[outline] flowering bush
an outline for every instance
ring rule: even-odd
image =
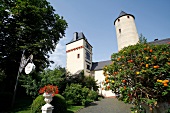
[[[41,88],[40,88],[39,92],[40,94],[45,93],[52,93],[53,95],[58,94],[59,91],[57,86],[50,85],[46,85],[48,86],[45,86]]]
[[[144,103],[148,105],[152,108],[152,107],[157,105],[157,102],[164,102],[169,101],[170,97],[170,81],[169,83],[170,77],[170,44],[160,45],[138,44],[137,44],[133,46],[129,46],[116,53],[111,56],[112,64],[104,67],[105,83],[107,89],[111,89],[112,90],[118,95],[118,99],[123,101],[126,103],[133,103],[136,105],[140,105],[138,104]]]

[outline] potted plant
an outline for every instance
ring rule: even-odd
[[[48,86],[45,86],[41,88],[40,87],[39,93],[42,94],[43,92],[44,100],[46,103],[43,107],[42,105],[42,109],[41,107],[42,110],[42,113],[52,113],[53,108],[54,109],[52,105],[49,103],[52,101],[52,97],[56,94],[58,94],[59,90],[58,92],[58,87],[56,86],[50,85],[46,85]]]

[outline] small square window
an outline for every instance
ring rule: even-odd
[[[120,20],[121,19],[118,19],[118,23]]]
[[[90,65],[87,64],[87,69],[90,70]]]
[[[129,16],[126,17],[129,18]]]
[[[77,58],[80,58],[80,54],[77,54]]]

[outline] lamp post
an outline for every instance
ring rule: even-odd
[[[11,106],[13,107],[15,100],[16,92],[19,78],[20,74],[25,67],[25,66],[28,68],[25,70],[26,74],[28,74],[33,70],[31,69],[35,68],[35,66],[32,62],[33,57],[32,53],[28,58],[27,60],[24,55],[25,49],[22,54],[22,55],[19,68],[18,73],[16,80],[14,91],[13,100],[12,101],[12,105]],[[28,66],[28,65],[26,66],[27,62],[29,65],[30,63],[28,63],[29,59],[31,61],[32,65],[33,66]]]

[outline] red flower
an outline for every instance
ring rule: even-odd
[[[45,86],[41,88],[40,87],[39,93],[41,94],[45,92],[48,93],[52,93],[53,97],[56,93],[57,95],[59,91],[58,92],[58,87],[56,86],[50,85],[46,85],[48,86]]]

